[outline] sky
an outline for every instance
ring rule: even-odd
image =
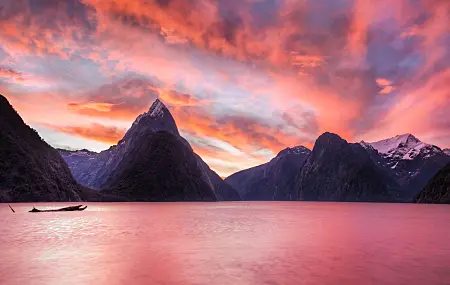
[[[1,0],[0,5],[0,93],[5,96],[29,125],[36,129],[47,142],[56,147],[101,151],[117,143],[138,115],[148,110],[154,99],[159,98],[168,106],[182,134],[202,158],[223,177],[240,170],[266,162],[284,148],[302,145],[312,148],[317,137],[325,131],[336,133],[348,141],[374,141],[410,132],[423,141],[445,148],[450,146],[450,1],[444,0],[101,0]]]

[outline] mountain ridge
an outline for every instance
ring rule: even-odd
[[[414,202],[419,203],[447,204],[450,204],[450,163],[444,167],[431,179],[420,193],[414,198]]]
[[[238,172],[226,178],[225,181],[240,192],[241,197],[245,200],[290,200],[295,181],[296,174],[300,169],[310,150],[303,146],[298,146],[290,148],[286,148],[278,153],[278,155],[270,161],[264,164]]]

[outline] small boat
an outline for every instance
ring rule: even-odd
[[[33,207],[33,209],[28,212],[34,212],[32,213],[39,212],[53,212],[70,211],[82,211],[86,209],[87,207],[88,206],[82,207],[82,205],[78,205],[76,206],[71,206],[58,209],[48,210],[40,210]]]

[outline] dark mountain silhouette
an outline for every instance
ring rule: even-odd
[[[335,134],[327,133],[323,133],[316,141],[313,149],[299,173],[295,187],[295,195],[292,200],[325,201],[392,201],[395,194],[398,190],[399,186],[379,169],[373,162],[363,147],[359,144],[355,144],[349,143]]]
[[[73,172],[75,178],[84,185],[98,189],[105,189],[104,193],[114,193],[130,200],[149,201],[226,200],[240,200],[239,194],[206,165],[200,157],[196,155],[187,141],[180,136],[174,120],[168,109],[160,100],[156,100],[152,105],[149,111],[139,116],[119,143],[100,153],[88,153],[84,151],[60,151],[64,158]]]
[[[450,204],[450,162],[436,174],[428,183],[425,187],[414,199],[415,202],[420,203]]]
[[[202,178],[201,169],[198,164],[197,159],[191,149],[177,136],[168,132],[159,131],[155,133],[144,133],[135,140],[136,147],[131,148],[120,162],[114,172],[109,178],[105,186],[104,194],[105,193],[128,198],[137,201],[191,201],[202,200],[213,201],[217,199],[210,184]]]
[[[46,201],[80,201],[89,191],[78,184],[72,176],[68,167],[58,152],[41,139],[37,132],[25,124],[19,115],[8,102],[6,98],[0,95],[0,202],[23,202]]]
[[[291,200],[294,189],[295,179],[305,160],[312,151],[302,146],[292,148],[288,148],[282,151],[268,163],[244,170],[234,174],[225,179],[225,181],[240,192],[241,197],[245,200]]]

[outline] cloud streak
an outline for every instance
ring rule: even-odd
[[[124,135],[127,129],[121,129],[116,127],[110,126],[105,126],[98,124],[92,124],[85,126],[59,126],[47,124],[44,126],[53,130],[58,131],[63,133],[80,137],[101,142],[111,144],[116,144]]]

